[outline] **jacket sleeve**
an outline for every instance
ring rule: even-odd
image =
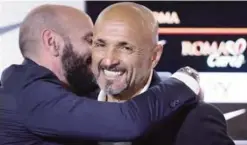
[[[175,145],[228,145],[235,145],[233,141],[229,135],[228,136],[226,120],[223,115],[218,109],[211,105],[203,103],[201,103],[195,108],[190,111],[183,122],[178,135],[177,136]]]
[[[135,139],[144,133],[151,123],[172,116],[173,114],[184,106],[195,104],[197,101],[194,93],[186,85],[174,78],[170,78],[158,85],[150,89],[146,92],[124,103],[115,103],[99,102],[95,100],[91,100],[85,97],[79,97],[66,90],[59,84],[42,80],[36,81],[26,87],[22,94],[22,106],[19,111],[24,114],[25,125],[30,132],[39,136],[52,138],[71,139],[75,140],[80,139],[84,139],[108,141],[122,141]]]

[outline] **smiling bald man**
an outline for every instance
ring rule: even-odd
[[[43,5],[32,10],[23,21],[20,28],[19,46],[22,54],[25,59],[23,63],[19,65],[13,65],[6,69],[1,77],[0,98],[0,144],[21,145],[70,145],[81,144],[91,145],[86,140],[102,140],[106,141],[129,140],[134,139],[142,135],[150,125],[164,118],[169,118],[183,107],[187,107],[197,103],[197,95],[199,92],[199,83],[193,75],[180,72],[193,82],[193,85],[189,84],[184,80],[174,76],[150,89],[145,93],[141,94],[137,97],[123,103],[101,102],[89,99],[91,92],[95,89],[95,85],[93,75],[91,71],[91,42],[93,24],[89,16],[81,11],[67,6],[57,5]],[[182,94],[177,93],[177,90],[181,90]]]
[[[162,46],[158,42],[158,24],[150,9],[136,3],[126,2],[113,4],[102,11],[98,17],[95,24],[93,41],[92,54],[93,59],[92,66],[94,74],[101,89],[101,91],[98,96],[98,101],[115,102],[122,102],[135,97],[139,94],[145,92],[148,88],[158,84],[161,80],[154,69],[160,59],[163,50]],[[159,125],[154,126],[142,137],[136,140],[129,142],[99,142],[103,145],[187,145],[233,145],[233,142],[227,133],[227,129],[225,120],[221,112],[213,106],[203,102],[190,108],[187,108],[176,114],[175,117],[170,119],[161,121]],[[189,83],[190,79],[185,82]]]
[[[113,5],[105,9],[99,16],[96,22],[94,31],[93,52],[93,71],[100,87],[107,93],[107,100],[125,100],[129,99],[139,92],[148,83],[150,83],[153,73],[152,69],[157,65],[162,53],[162,45],[157,44],[158,34],[158,25],[152,14],[148,9],[139,5],[132,3],[118,3],[120,4]]]

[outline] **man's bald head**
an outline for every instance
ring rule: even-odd
[[[55,32],[63,37],[67,37],[70,33],[70,31],[73,27],[70,25],[79,17],[81,21],[85,21],[85,23],[90,22],[92,23],[90,18],[84,13],[81,11],[71,7],[60,5],[50,5],[46,4],[36,8],[29,13],[24,20],[20,28],[19,40],[19,44],[21,51],[24,56],[24,57],[35,54],[37,50],[40,46],[42,42],[41,40],[43,31],[48,29]]]
[[[149,41],[146,42],[150,42],[153,46],[157,43],[158,37],[158,24],[151,10],[146,7],[142,5],[131,2],[120,2],[122,3],[117,3],[110,6],[103,10],[98,17],[95,24],[96,29],[102,25],[114,21],[122,21],[126,24],[129,25],[139,33],[140,37],[144,37],[142,38]]]
[[[93,61],[92,65],[93,71],[100,87],[110,95],[131,96],[139,91],[146,84],[149,77],[160,58],[162,51],[162,47],[158,43],[158,24],[151,10],[141,5],[130,2],[120,2],[112,5],[106,8],[101,12],[96,21],[94,31],[92,55]]]
[[[40,65],[45,67],[49,69],[63,82],[69,85],[73,88],[75,92],[79,90],[82,94],[92,90],[95,85],[92,81],[93,81],[93,75],[90,70],[91,60],[91,48],[90,50],[93,25],[92,21],[89,16],[85,13],[77,9],[71,7],[59,5],[44,5],[37,8],[30,12],[23,22],[20,29],[19,45],[22,53],[25,58],[28,58],[34,61]]]

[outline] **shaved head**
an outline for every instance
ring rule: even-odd
[[[138,32],[142,40],[147,40],[147,44],[148,43],[155,45],[157,43],[158,33],[158,24],[155,18],[152,13],[152,11],[142,5],[137,4],[132,2],[120,2],[122,3],[117,3],[110,6],[103,10],[98,17],[96,21],[95,26],[96,31],[101,26],[106,24],[107,23],[116,22],[118,21],[131,26],[131,30],[132,29]]]
[[[106,8],[101,12],[96,21],[94,30],[93,45],[92,44],[93,58],[92,69],[99,85],[101,89],[105,91],[109,95],[116,97],[114,98],[129,99],[120,97],[124,96],[132,96],[140,91],[148,81],[149,77],[160,58],[163,49],[158,44],[158,24],[151,10],[141,5],[131,2],[121,2],[112,5]]]
[[[93,75],[90,68],[91,64],[91,50],[90,48],[92,40],[92,33],[93,25],[92,21],[89,16],[85,13],[77,9],[71,7],[60,5],[43,5],[36,8],[29,13],[24,20],[20,28],[20,32],[19,43],[21,51],[24,57],[32,60],[40,65],[45,67],[52,71],[61,81],[71,88],[72,88],[75,93],[82,95],[90,92],[95,89],[96,85],[93,81]]]
[[[35,54],[38,48],[41,43],[40,39],[43,31],[47,29],[51,30],[59,34],[63,37],[67,37],[70,33],[71,27],[73,23],[76,19],[73,20],[73,18],[80,18],[80,21],[84,21],[92,23],[91,19],[84,13],[81,11],[71,7],[60,5],[43,5],[41,6],[36,8],[29,13],[24,20],[20,28],[19,41],[19,45],[22,53],[24,57],[34,54]]]

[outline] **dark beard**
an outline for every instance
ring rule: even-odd
[[[91,58],[83,58],[86,56],[80,56],[75,52],[73,50],[73,45],[69,42],[67,42],[63,51],[62,62],[63,67],[65,72],[65,76],[73,92],[80,96],[87,95],[90,93],[94,92],[98,87],[98,86],[94,78],[93,74],[88,67],[91,62],[90,61]]]

